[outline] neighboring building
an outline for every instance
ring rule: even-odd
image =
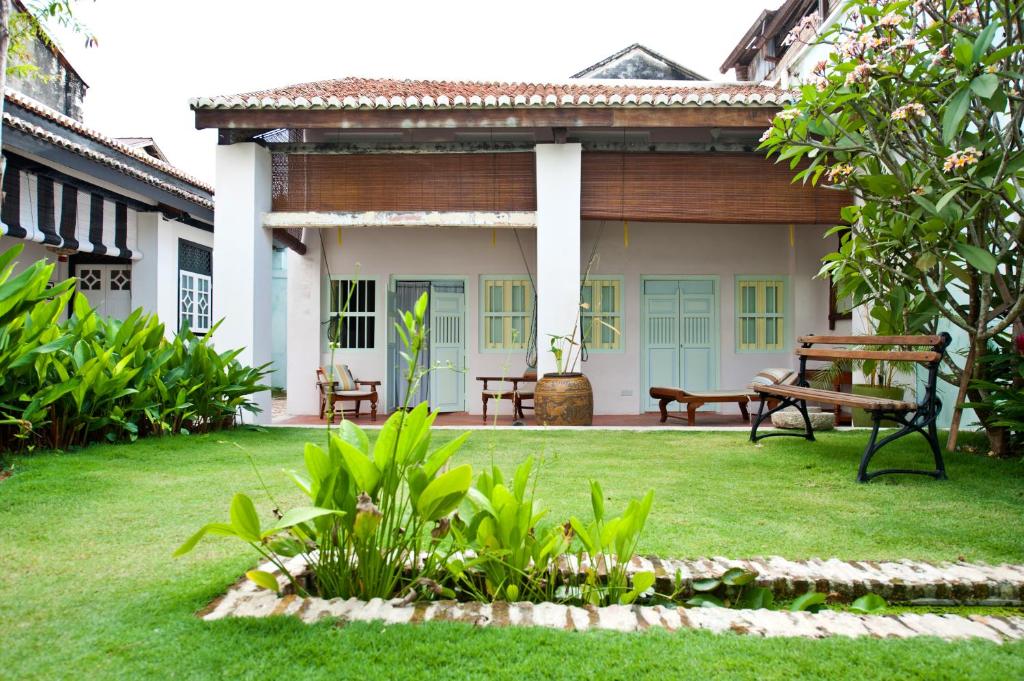
[[[84,124],[82,114],[87,85],[56,46],[37,39],[29,49],[38,71],[34,76],[11,79],[4,100],[2,153],[6,159],[0,232],[0,251],[24,242],[20,268],[40,258],[56,262],[54,280],[77,276],[78,288],[101,314],[124,317],[137,307],[157,313],[171,333],[187,320],[200,333],[211,326],[213,283],[213,188],[172,166],[151,138],[114,139]]]
[[[574,79],[654,80],[691,81],[704,81],[708,79],[694,71],[671,60],[643,45],[635,43],[573,75]]]
[[[808,48],[807,42],[813,42],[816,30],[823,25],[830,25],[837,20],[844,2],[840,0],[786,0],[777,10],[764,10],[725,60],[720,68],[723,74],[734,68],[736,81],[773,82],[788,86],[792,80],[798,80],[809,73],[811,67],[802,65],[807,60],[809,51],[816,53],[825,47]]]
[[[519,374],[527,367],[531,336],[537,339],[540,372],[554,370],[547,337],[571,332],[584,299],[583,326],[590,359],[581,367],[593,383],[596,413],[630,415],[655,408],[646,393],[651,385],[683,385],[694,390],[743,386],[761,368],[793,365],[794,338],[800,333],[849,330],[849,322],[830,319],[829,283],[815,278],[822,256],[836,245],[823,237],[849,196],[792,182],[792,172],[755,152],[760,134],[792,96],[784,90],[756,84],[676,80],[659,82],[574,80],[548,84],[414,81],[347,78],[193,101],[197,127],[218,129],[216,248],[230,249],[234,257],[215,261],[220,342],[245,348],[247,362],[268,362],[275,353],[271,299],[274,243],[287,243],[287,364],[288,412],[315,415],[314,369],[331,361],[328,338],[343,300],[353,294],[335,357],[362,378],[383,380],[388,409],[397,405],[400,362],[393,325],[397,314],[424,291],[431,292],[429,362],[456,368],[432,372],[421,394],[436,410],[481,412],[480,375]],[[580,73],[600,72],[601,63]]]

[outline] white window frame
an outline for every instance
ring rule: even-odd
[[[191,331],[198,334],[208,333],[212,325],[212,277],[187,270],[179,270],[179,297],[178,301],[179,313],[179,330],[184,327],[187,320]],[[199,301],[201,296],[205,296],[207,303],[207,313],[204,318],[199,312]],[[192,292],[192,310],[188,311],[184,308],[185,291]],[[200,282],[206,283],[206,291],[200,291]],[[193,283],[190,287],[186,282],[186,278],[191,278]]]
[[[327,293],[327,315],[330,323],[341,314],[341,309],[332,309],[331,305],[335,285],[339,282],[372,282],[374,291],[372,298],[374,312],[349,310],[345,313],[347,318],[361,317],[366,319],[366,329],[373,328],[373,344],[365,347],[348,347],[340,344],[340,338],[338,348],[347,352],[376,351],[379,345],[377,323],[380,306],[378,298],[379,288],[377,278],[373,277],[334,275],[330,278]],[[344,300],[339,289],[338,302],[340,306],[344,307]]]
[[[789,327],[788,312],[790,307],[788,297],[788,277],[773,275],[737,275],[735,281],[736,351],[740,353],[761,353],[784,352],[788,349],[787,336]],[[746,313],[743,308],[743,296],[744,288],[755,287],[755,311]],[[773,312],[768,311],[766,292],[767,286],[776,286],[779,291],[777,298],[778,304]],[[753,320],[755,324],[755,343],[745,343],[743,333],[744,321]],[[779,329],[775,343],[769,344],[767,340],[767,320],[779,320]]]
[[[587,352],[606,353],[614,353],[623,352],[625,348],[624,313],[625,296],[624,291],[624,276],[607,275],[592,277],[581,281],[581,324],[589,318],[594,335],[598,336],[598,341],[587,340]],[[603,310],[600,293],[601,287],[611,284],[615,290],[614,311]],[[590,310],[582,308],[584,301],[583,286],[590,286],[592,291]],[[615,329],[617,333],[597,322],[598,319],[603,319]],[[603,341],[604,334],[609,334],[614,338],[608,342]],[[580,331],[582,337],[583,328]]]
[[[527,275],[490,275],[481,277],[480,300],[479,304],[480,316],[480,329],[479,344],[481,353],[497,353],[513,351],[526,351],[533,317],[534,289]],[[524,309],[520,311],[507,310],[495,311],[488,310],[490,300],[489,291],[496,284],[503,285],[503,307],[511,307],[512,286],[519,284],[524,285]],[[503,319],[501,342],[488,342],[489,322],[495,319]],[[513,319],[522,319],[523,338],[513,338]]]

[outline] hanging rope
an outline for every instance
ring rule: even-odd
[[[321,321],[321,325],[327,325],[327,336],[330,343],[338,343],[340,336],[340,320],[339,316],[332,316],[330,310],[328,310],[328,320]],[[321,258],[327,273],[328,283],[328,297],[332,294],[333,281],[328,260],[326,254],[326,249],[323,237],[323,230],[318,229],[318,235],[321,245]],[[339,228],[339,242],[340,240],[340,226]]]

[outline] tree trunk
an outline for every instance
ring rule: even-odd
[[[976,348],[974,343],[972,342],[961,376],[958,392],[954,405],[954,409],[946,447],[948,451],[956,451],[963,406],[967,398],[969,382],[974,378],[976,359]]]
[[[0,115],[4,110],[8,62],[8,53],[10,46],[10,22],[11,4],[10,0],[0,0]],[[0,155],[0,187],[2,182],[6,168],[6,156]],[[2,122],[0,122],[0,148],[2,148]],[[2,192],[0,192],[0,206],[3,200]]]

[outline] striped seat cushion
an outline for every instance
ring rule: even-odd
[[[757,385],[790,384],[795,381],[797,374],[793,370],[784,368],[771,368],[760,371],[752,380],[751,385]]]
[[[355,380],[347,364],[335,364],[335,379],[338,391],[352,391],[357,389]]]

